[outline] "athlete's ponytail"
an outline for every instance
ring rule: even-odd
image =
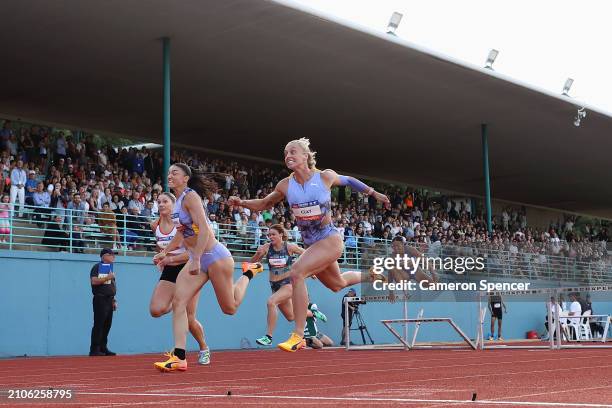
[[[200,169],[192,168],[184,163],[175,163],[173,165],[181,169],[189,178],[187,184],[187,186],[195,191],[203,198],[207,198],[218,191],[218,184],[211,178],[206,175],[211,173],[207,173]],[[220,176],[220,173],[213,173]]]

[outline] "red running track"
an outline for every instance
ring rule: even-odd
[[[0,389],[36,389],[61,388],[74,390],[76,396],[71,400],[17,402],[0,396],[0,406],[64,407],[199,406],[255,406],[267,407],[340,406],[363,407],[369,406],[444,407],[484,406],[489,407],[612,407],[612,350],[504,350],[470,351],[461,350],[363,351],[346,351],[342,349],[322,350],[304,350],[291,354],[280,351],[235,351],[213,352],[211,366],[197,366],[194,353],[188,356],[190,370],[180,373],[160,373],[153,368],[152,363],[163,358],[157,355],[138,355],[107,357],[20,358],[0,361]],[[475,392],[477,401],[471,401]]]

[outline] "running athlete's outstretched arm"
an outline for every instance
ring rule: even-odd
[[[351,176],[338,175],[335,171],[328,169],[322,172],[322,176],[326,183],[328,183],[328,187],[337,186],[348,186],[352,189],[359,192],[374,197],[378,201],[382,202],[386,205],[390,205],[390,200],[386,195],[376,192],[375,189],[369,186],[357,179]]]
[[[185,264],[189,259],[189,254],[186,252],[179,253],[181,254],[170,256],[166,256],[160,263],[162,267],[167,265],[171,265],[172,266]]]
[[[266,244],[260,246],[250,260],[252,263],[261,261],[263,258],[267,253],[269,249],[270,244],[266,242]]]
[[[271,208],[276,204],[284,199],[287,190],[288,178],[285,178],[278,183],[275,190],[262,199],[242,200],[238,197],[233,196],[229,198],[229,204],[248,208],[253,211],[262,211]]]
[[[166,248],[163,251],[166,255],[171,252],[181,247],[183,243],[184,237],[182,233],[181,232],[180,233],[178,228],[177,227],[177,232]]]

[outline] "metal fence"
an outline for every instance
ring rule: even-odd
[[[122,255],[141,256],[152,256],[155,251],[155,240],[149,224],[155,217],[135,216],[123,213],[88,211],[60,207],[48,208],[25,206],[22,217],[15,216],[22,210],[11,210],[9,205],[0,203],[0,249],[20,250],[63,251],[74,253],[95,253],[104,247],[112,247]],[[612,266],[608,257],[593,262],[579,261],[569,257],[526,252],[515,252],[467,246],[442,245],[438,244],[417,246],[425,255],[445,258],[470,257],[482,257],[486,266],[484,270],[470,274],[480,274],[484,277],[509,277],[595,283],[612,282]],[[266,242],[267,228],[245,224],[213,224],[213,229],[217,239],[227,247],[235,257],[247,258],[253,255],[258,246]],[[372,265],[375,258],[391,255],[390,241],[369,237],[353,237],[346,238],[344,251],[339,261],[342,266],[366,270]],[[300,243],[298,231],[289,231],[290,241]]]

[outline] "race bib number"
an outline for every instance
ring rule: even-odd
[[[318,201],[314,201],[310,202],[297,204],[292,204],[292,211],[295,217],[301,220],[319,220],[322,216],[322,211]]]
[[[162,249],[162,250],[166,248],[169,244],[172,238],[170,237],[164,237],[159,239],[157,243],[158,247]]]
[[[173,213],[171,217],[173,224],[176,227],[180,227],[181,225],[178,213]]]
[[[286,266],[287,264],[287,259],[286,257],[284,258],[270,258],[269,261],[269,265],[274,268],[281,268]]]

